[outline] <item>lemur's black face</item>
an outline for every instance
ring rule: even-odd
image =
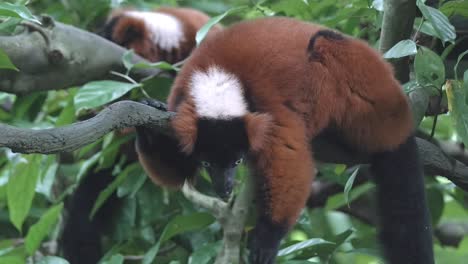
[[[198,128],[197,139],[194,150],[195,154],[199,157],[201,165],[205,168],[211,177],[214,189],[218,196],[222,198],[227,198],[232,192],[236,167],[243,162],[244,156],[248,149],[248,140],[244,122],[241,118],[228,119],[230,120],[216,119],[202,119],[198,121]]]

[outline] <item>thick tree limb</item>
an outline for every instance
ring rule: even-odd
[[[0,124],[0,146],[9,147],[15,152],[26,153],[39,153],[48,154],[72,151],[91,143],[97,140],[113,130],[142,125],[158,126],[162,131],[169,128],[168,120],[173,113],[163,112],[151,107],[136,102],[128,101],[122,101],[110,105],[93,118],[62,127],[41,130],[25,129],[15,127],[3,124]]]
[[[0,147],[7,147],[16,152],[27,153],[40,153],[47,154],[72,151],[91,143],[113,130],[129,127],[143,125],[154,127],[162,130],[171,135],[168,120],[175,113],[163,112],[143,104],[129,101],[122,101],[110,105],[93,118],[67,126],[57,128],[38,130],[26,129],[0,124]],[[417,142],[422,163],[427,175],[443,175],[465,190],[468,190],[468,167],[462,163],[444,154],[440,148],[425,140],[418,138]],[[315,157],[319,160],[326,162],[353,164],[367,163],[369,159],[368,155],[345,147],[332,135],[325,133],[313,141]]]
[[[95,34],[67,25],[53,21],[49,18],[43,17],[43,26],[25,24],[27,30],[20,34],[12,36],[0,36],[0,48],[6,52],[12,61],[20,71],[6,70],[0,69],[0,91],[18,94],[24,94],[36,91],[56,90],[84,84],[90,81],[110,77],[109,71],[126,72],[121,60],[122,56],[127,50]],[[161,70],[135,70],[132,76],[137,79],[159,73]],[[134,56],[134,62],[147,61],[138,56]]]

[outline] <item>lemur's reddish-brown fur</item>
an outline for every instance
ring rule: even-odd
[[[182,60],[188,56],[196,45],[195,38],[196,32],[211,18],[202,12],[188,8],[161,7],[153,11],[156,12],[171,15],[180,21],[182,25],[184,33],[184,38],[178,49],[174,49],[170,51],[166,51],[159,48],[151,39],[149,30],[145,25],[143,20],[130,16],[125,15],[126,11],[132,10],[130,9],[115,10],[108,20],[110,20],[116,17],[121,17],[116,24],[112,34],[112,38],[116,43],[121,44],[125,42],[129,33],[140,36],[137,39],[128,43],[127,48],[134,49],[136,53],[149,60],[154,62],[159,61],[166,61],[172,63]],[[210,30],[210,34],[220,30],[221,26],[217,25]]]
[[[272,204],[265,200],[274,221],[291,225],[295,221],[307,198],[310,185],[314,174],[311,151],[309,147],[310,140],[327,127],[333,126],[339,130],[349,144],[364,151],[371,152],[390,150],[402,143],[412,133],[413,123],[408,102],[392,72],[391,68],[378,53],[362,41],[348,37],[339,40],[317,39],[312,54],[308,54],[308,44],[312,35],[325,28],[317,25],[284,18],[272,18],[240,23],[206,39],[192,55],[179,74],[173,86],[168,102],[169,110],[178,112],[172,123],[184,152],[191,153],[197,137],[197,116],[192,98],[188,94],[190,79],[195,70],[203,71],[214,65],[234,74],[241,80],[246,97],[256,112],[269,114],[266,122],[253,122],[247,132],[251,134],[260,129],[264,133],[251,140],[256,177],[268,188],[269,196],[263,198],[278,201]],[[252,113],[245,118],[254,118]],[[361,63],[364,57],[367,63]]]
[[[181,187],[181,183],[185,182],[185,176],[173,172],[170,167],[167,167],[167,164],[161,161],[161,155],[166,155],[157,151],[150,153],[146,153],[141,150],[137,146],[136,150],[138,154],[139,152],[138,158],[140,163],[146,171],[151,180],[156,184],[168,187],[175,188]],[[157,167],[157,170],[153,169]]]
[[[370,154],[371,172],[375,174],[377,211],[379,216],[379,236],[386,262],[393,264],[433,264],[432,230],[425,196],[423,175],[418,157],[416,141],[412,134],[413,124],[409,104],[389,65],[366,43],[316,25],[288,18],[266,18],[236,24],[225,30],[207,37],[188,59],[174,82],[168,101],[168,109],[177,113],[171,122],[177,139],[170,144],[151,144],[151,142],[167,142],[162,138],[155,141],[151,134],[137,134],[149,144],[139,144],[146,161],[145,166],[155,181],[177,187],[182,185],[185,179],[192,179],[200,162],[209,170],[215,191],[221,196],[231,189],[232,170],[238,163],[239,155],[245,154],[255,180],[258,205],[256,226],[250,233],[250,259],[253,264],[274,264],[281,240],[295,222],[308,197],[315,170],[310,141],[324,130],[329,131],[344,145]],[[159,151],[164,155],[147,155]],[[240,93],[240,100],[233,94]]]
[[[151,149],[139,147],[136,143],[139,160],[144,169],[146,170],[147,174],[154,183],[164,186],[174,188],[182,187],[186,179],[192,182],[196,168],[192,164],[191,160],[179,159],[176,158],[178,164],[169,164],[163,160],[166,156],[177,150],[172,150],[162,146],[158,147],[160,145],[171,139],[166,138],[159,140],[155,140],[155,143],[151,145]],[[189,141],[195,141],[196,137],[196,123],[192,123],[193,120],[185,120],[182,118],[176,123],[181,127],[184,140],[179,143],[184,144],[187,146],[191,146]],[[190,115],[194,113],[193,105],[186,105],[183,110],[181,108],[179,114],[184,115]],[[189,152],[192,150],[190,149],[184,149],[184,151]],[[180,144],[174,144],[174,146],[178,146]]]

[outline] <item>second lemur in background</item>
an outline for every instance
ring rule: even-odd
[[[153,12],[132,10],[116,10],[109,17],[100,34],[109,40],[126,48],[131,49],[144,58],[152,62],[163,61],[174,63],[185,59],[196,46],[195,37],[196,33],[203,25],[207,23],[210,17],[199,11],[187,8],[180,8],[162,7]],[[112,174],[112,168],[102,169],[91,168],[89,173],[85,176],[68,202],[66,207],[68,215],[61,239],[61,249],[65,258],[72,264],[93,264],[98,262],[102,256],[101,239],[103,229],[109,226],[115,207],[119,207],[118,199],[114,195],[105,202],[93,219],[89,218],[91,211],[100,192],[106,188],[115,178]],[[130,147],[120,152],[127,157],[128,162],[136,162],[136,157],[132,143]],[[221,26],[215,26],[209,31],[209,35],[221,30]]]
[[[113,12],[103,30],[102,35],[106,38],[120,45],[129,49],[133,49],[139,55],[153,62],[158,61],[166,61],[170,63],[174,63],[187,58],[196,45],[195,36],[197,32],[209,19],[207,15],[197,10],[186,8],[180,8],[162,7],[153,12],[147,11],[125,10],[118,10]],[[210,31],[210,35],[220,30],[221,26],[215,26]]]

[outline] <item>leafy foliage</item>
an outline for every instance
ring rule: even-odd
[[[4,51],[0,49],[0,68],[6,69],[10,69],[18,71],[18,70],[15,66],[11,61],[7,55]]]
[[[220,227],[209,214],[202,212],[179,193],[156,187],[149,181],[138,163],[132,162],[130,155],[123,155],[121,150],[132,146],[133,135],[115,132],[96,142],[77,151],[53,156],[15,154],[5,148],[0,150],[0,263],[17,264],[35,258],[37,264],[67,264],[57,251],[49,252],[45,245],[49,241],[57,241],[64,220],[62,207],[84,177],[106,170],[112,174],[113,181],[96,199],[90,219],[102,210],[107,200],[115,192],[121,206],[113,216],[103,242],[107,252],[101,263],[126,263],[125,256],[139,256],[144,263],[212,263],[221,245]],[[19,21],[38,22],[34,14],[46,13],[60,21],[97,32],[111,8],[131,6],[149,10],[160,5],[176,5],[191,6],[208,12],[214,17],[197,35],[197,43],[202,40],[209,27],[219,22],[227,25],[237,21],[272,15],[282,15],[319,23],[366,40],[375,47],[378,42],[381,24],[383,1],[355,0],[344,1],[324,0],[265,0],[259,1],[237,0],[181,0],[146,1],[142,0],[115,1],[111,0],[11,1],[0,4],[0,34],[12,34]],[[342,186],[343,191],[328,198],[324,207],[304,210],[297,224],[283,243],[278,259],[278,263],[376,263],[380,261],[375,239],[375,228],[364,216],[350,213],[364,204],[372,204],[374,185],[368,182],[362,184],[358,180],[363,167],[358,170],[341,164],[320,164],[318,179]],[[403,86],[413,101],[419,127],[422,132],[430,134],[434,126],[434,117],[424,117],[429,98],[441,95],[448,100],[450,114],[438,116],[434,133],[437,139],[461,141],[468,145],[468,70],[463,69],[463,76],[451,75],[458,58],[450,59],[450,51],[461,42],[450,21],[452,16],[468,17],[466,1],[445,1],[439,9],[418,0],[418,7],[422,14],[415,22],[415,31],[431,37],[442,47],[448,42],[454,44],[438,49],[415,38],[400,41],[384,55],[389,59],[410,57],[413,63],[412,80]],[[88,117],[109,103],[124,98],[136,100],[147,95],[164,100],[173,81],[169,78],[155,77],[138,83],[125,75],[136,68],[153,68],[176,71],[180,68],[165,62],[132,64],[133,52],[129,51],[123,58],[127,72],[119,75],[126,80],[101,80],[65,90],[35,93],[23,96],[16,96],[0,92],[0,121],[20,127],[43,128],[66,125]],[[466,193],[444,179],[436,178],[426,184],[434,226],[464,223],[468,218]],[[444,247],[436,240],[437,263],[465,263],[468,241],[465,237],[458,247]],[[0,50],[0,69],[16,70],[4,51]],[[197,188],[208,193],[212,192],[207,177],[200,177]],[[248,170],[242,170],[237,178],[245,178]],[[458,61],[464,61],[461,54]]]

